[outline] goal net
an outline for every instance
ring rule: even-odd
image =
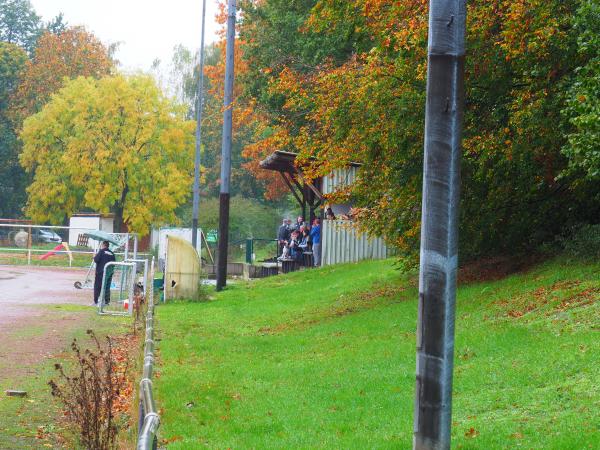
[[[132,315],[143,297],[147,283],[147,270],[148,266],[146,260],[126,260],[122,262],[113,262],[107,263],[104,269],[102,286],[98,303],[99,313],[107,315]]]

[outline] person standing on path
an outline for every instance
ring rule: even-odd
[[[314,262],[314,266],[316,267],[321,265],[321,245],[320,241],[321,237],[321,231],[320,218],[315,218],[312,227],[310,230],[310,237],[312,241],[312,247]]]
[[[94,285],[94,304],[97,305],[102,288],[102,282],[105,265],[109,262],[114,262],[116,259],[114,253],[109,250],[109,241],[103,241],[100,249],[94,257],[94,261],[96,265]],[[109,268],[110,270],[107,269],[104,300],[105,305],[110,303],[110,287],[111,286],[113,270]]]

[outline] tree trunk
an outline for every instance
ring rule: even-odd
[[[127,182],[127,171],[125,170],[123,174],[124,183],[123,188],[121,195],[120,200],[115,203],[114,210],[115,215],[114,226],[114,232],[119,233],[123,232],[124,228],[124,221],[123,216],[124,212],[124,208],[129,189]]]
[[[463,109],[464,49],[466,10],[466,0],[430,0],[428,71],[425,129],[422,222],[417,345],[416,389],[413,449],[450,449],[452,383],[457,260],[458,220],[461,138]]]
[[[123,228],[123,207],[121,206],[115,206],[114,211],[115,216],[114,221],[114,233],[118,233],[122,232]]]

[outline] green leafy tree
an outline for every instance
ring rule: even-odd
[[[67,83],[40,112],[26,120],[21,135],[24,144],[21,162],[27,171],[34,174],[33,182],[28,189],[29,195],[26,212],[35,221],[60,223],[69,215],[85,207],[103,213],[114,212],[118,231],[125,222],[129,230],[145,234],[153,223],[170,223],[175,220],[174,210],[188,198],[192,179],[193,121],[185,121],[185,109],[165,97],[150,76],[116,76],[97,79],[80,77]]]
[[[261,238],[273,239],[276,235],[277,228],[281,220],[281,215],[278,209],[262,203],[255,199],[250,199],[239,196],[235,196],[231,198],[230,210],[230,241],[235,241],[250,238]],[[200,207],[200,215],[199,220],[201,228],[206,231],[216,229],[218,229],[219,219],[219,198],[209,198],[201,200]],[[190,224],[192,214],[191,207],[187,206],[180,213],[185,224]]]
[[[582,171],[589,180],[600,180],[600,2],[587,0],[583,2],[576,15],[574,27],[579,32],[578,43],[579,54],[587,62],[576,70],[575,80],[569,91],[567,106],[563,112],[575,130],[568,135],[568,142],[563,151],[569,160],[569,172]]]
[[[20,75],[27,59],[26,53],[18,45],[0,41],[0,217],[12,217],[18,215],[25,199],[25,185],[21,167],[18,162],[18,143],[14,125],[7,115],[8,106],[11,96],[19,81]]]
[[[29,0],[0,0],[0,40],[5,42],[17,44],[31,54],[34,50],[42,25],[40,18],[36,13]]]
[[[68,23],[65,21],[63,13],[59,13],[55,18],[44,24],[43,28],[43,32],[51,33],[56,35],[60,34],[64,32],[68,29]]]
[[[29,181],[18,161],[18,155],[21,150],[21,143],[16,139],[14,130],[20,129],[25,118],[37,112],[62,85],[65,79],[74,78],[81,75],[86,76],[101,77],[109,74],[113,66],[108,49],[92,34],[81,28],[66,28],[60,15],[47,26],[49,31],[45,31],[38,40],[32,59],[23,60],[23,50],[18,61],[11,62],[9,53],[3,49],[5,64],[11,67],[3,71],[3,77],[8,77],[3,85],[3,99],[0,108],[0,114],[2,122],[2,149],[0,149],[0,169],[5,176],[0,177],[0,190],[3,202],[0,211],[6,217],[20,216],[26,198],[25,187]],[[12,48],[14,53],[18,47],[13,44],[5,44],[3,48]]]

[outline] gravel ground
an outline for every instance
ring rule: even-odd
[[[52,305],[68,304],[77,305],[91,305],[93,298],[93,291],[89,289],[76,289],[73,282],[85,280],[86,270],[49,267],[10,266],[0,265],[0,340],[3,344],[0,348],[0,378],[28,373],[35,364],[53,352],[62,350],[65,345],[65,338],[70,330],[83,324],[82,319],[94,313],[91,307],[89,313],[82,311],[65,312],[52,307]]]

